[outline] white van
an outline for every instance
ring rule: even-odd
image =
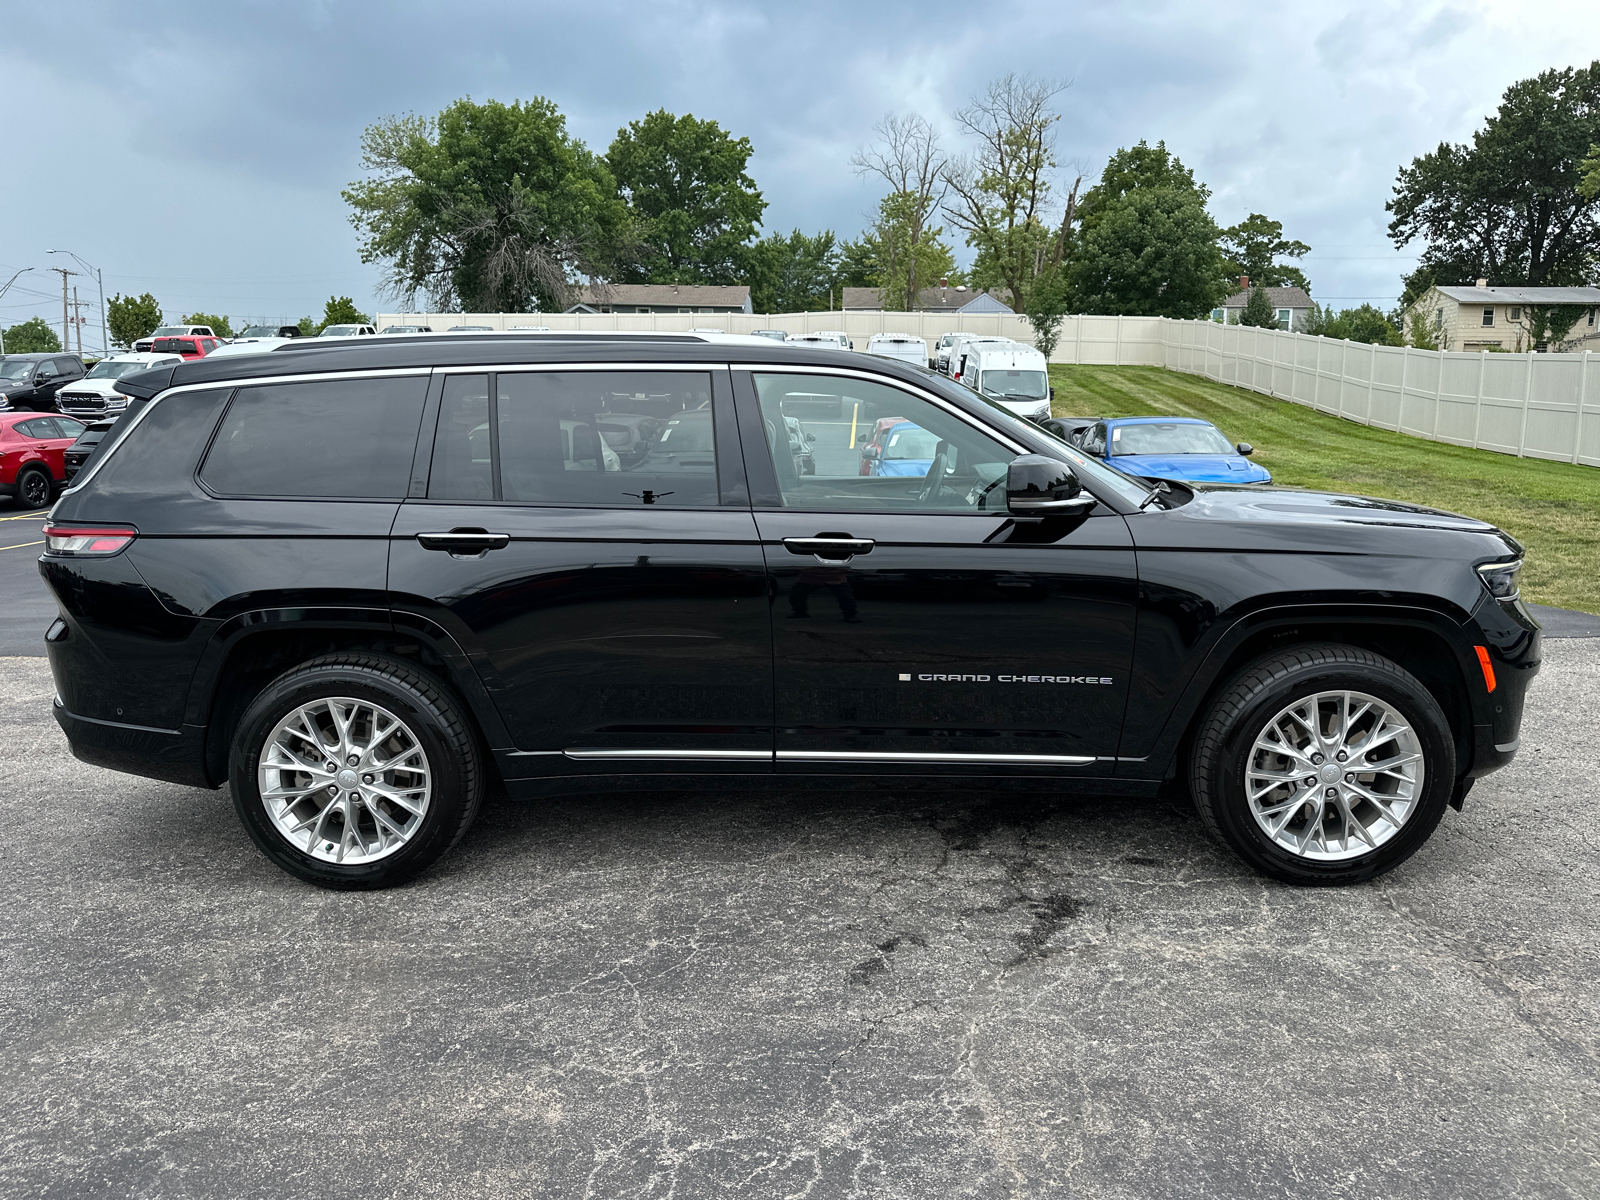
[[[958,348],[961,359],[958,380],[1019,416],[1034,421],[1044,420],[1051,415],[1050,403],[1054,392],[1049,386],[1046,358],[1038,349],[1010,340],[986,339],[966,343]]]
[[[844,350],[854,350],[853,341],[845,331],[818,331],[815,336],[835,339]]]
[[[992,336],[969,332],[951,332],[943,335],[939,338],[935,348],[935,369],[953,377],[956,372],[960,346],[965,343],[987,338],[991,340],[1011,340],[1009,339],[997,339]]]
[[[924,339],[901,333],[881,333],[869,337],[866,353],[909,363],[919,367],[927,367],[929,363],[928,345]]]
[[[810,333],[790,334],[785,339],[787,343],[811,345],[818,348],[835,349],[846,349],[850,348],[839,340],[843,335],[831,332],[814,332]]]

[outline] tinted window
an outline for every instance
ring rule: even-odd
[[[240,389],[223,420],[200,474],[207,488],[224,495],[299,498],[402,498],[406,493],[426,386],[423,376],[270,385]]]
[[[857,379],[809,375],[757,375],[755,381],[768,442],[784,507],[819,510],[961,512],[1005,511],[1004,482],[1007,464],[1017,453],[932,402],[882,384]],[[797,423],[802,437],[797,441],[792,432]]]
[[[47,360],[40,363],[38,367],[36,377],[41,381],[54,378],[58,373],[53,362]]]
[[[671,507],[716,506],[718,497],[709,374],[673,372],[526,372],[487,376],[454,377],[446,384],[436,436],[428,496],[440,499],[492,499],[539,504],[627,506],[654,504]]]
[[[16,431],[25,437],[42,439],[54,436],[52,432],[47,432],[44,420],[40,418],[16,423],[13,427]]]
[[[58,431],[55,436],[63,438],[77,438],[84,428],[86,424],[64,416],[60,416],[50,419]]]

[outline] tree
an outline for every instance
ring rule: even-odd
[[[874,127],[879,137],[878,146],[858,148],[851,161],[858,174],[877,174],[889,184],[890,194],[880,203],[877,233],[883,257],[881,302],[886,309],[914,310],[920,290],[953,269],[955,262],[948,246],[939,240],[944,229],[930,227],[931,217],[942,202],[948,188],[943,176],[950,161],[940,146],[937,131],[920,115],[897,116],[890,114]]]
[[[1600,195],[1600,145],[1591,144],[1587,155],[1579,164],[1581,175],[1577,190],[1583,198],[1591,201]]]
[[[1533,305],[1525,307],[1525,316],[1532,348],[1544,351],[1561,348],[1572,328],[1587,311],[1586,306],[1556,305]]]
[[[218,337],[227,338],[233,337],[234,333],[229,319],[224,316],[202,313],[194,313],[181,317],[181,323],[208,326]]]
[[[1279,323],[1276,311],[1263,287],[1252,286],[1239,322],[1240,325],[1262,328],[1279,328]]]
[[[1220,246],[1226,258],[1225,270],[1230,277],[1247,276],[1253,286],[1268,287],[1298,286],[1310,293],[1310,284],[1299,267],[1277,262],[1279,258],[1302,258],[1312,250],[1306,243],[1282,238],[1282,223],[1252,212],[1243,222],[1223,230],[1220,237]]]
[[[1444,329],[1442,320],[1436,316],[1432,318],[1419,310],[1402,304],[1401,311],[1407,313],[1405,318],[1407,337],[1405,342],[1413,348],[1436,351],[1441,349],[1444,339]]]
[[[1332,312],[1313,301],[1306,315],[1301,332],[1312,335],[1321,336],[1325,335],[1328,323],[1333,317]]]
[[[62,348],[57,335],[45,320],[36,316],[5,330],[3,341],[6,354],[41,353],[59,352]]]
[[[674,115],[662,109],[620,129],[604,158],[632,215],[638,239],[637,257],[618,276],[634,282],[690,284],[730,284],[739,280],[739,253],[755,237],[766,203],[745,168],[754,149],[748,138],[735,139],[714,121]]]
[[[838,276],[841,287],[880,287],[883,274],[883,265],[880,259],[877,239],[872,230],[866,230],[857,241],[847,241],[840,243],[840,259],[838,269]]]
[[[1600,137],[1600,61],[1586,67],[1551,70],[1508,87],[1497,111],[1473,137],[1472,144],[1444,144],[1400,170],[1388,210],[1393,214],[1388,233],[1398,248],[1420,238],[1426,245],[1418,266],[1432,269],[1439,281],[1462,284],[1483,276],[1498,285],[1562,286],[1582,283],[1586,269],[1600,253],[1600,227],[1592,196],[1583,194],[1584,160]]]
[[[1037,277],[1061,266],[1072,212],[1057,231],[1053,226],[1049,175],[1055,167],[1054,127],[1059,117],[1049,106],[1066,85],[1006,74],[954,116],[965,133],[979,141],[975,154],[951,160],[941,175],[950,192],[943,208],[954,226],[963,231],[967,241],[1011,295],[1012,308],[1025,312],[1029,305],[1029,289]]]
[[[1063,273],[1056,271],[1034,282],[1025,316],[1033,332],[1035,345],[1048,360],[1053,354],[1058,341],[1062,322],[1066,313],[1068,296]]]
[[[604,274],[630,245],[630,218],[606,163],[568,134],[562,114],[543,97],[507,105],[494,101],[479,105],[464,97],[441,112],[437,118],[392,117],[367,128],[362,135],[362,166],[370,175],[340,193],[352,209],[351,222],[362,234],[361,260],[385,265],[385,292],[407,303],[426,292],[435,310],[506,311],[566,307],[578,276]]]
[[[1396,315],[1385,313],[1368,302],[1356,308],[1343,310],[1328,321],[1323,332],[1327,337],[1377,345],[1399,346],[1403,343]]]
[[[1161,142],[1152,148],[1143,142],[1114,153],[1098,183],[1083,196],[1081,223],[1067,278],[1072,304],[1081,312],[1197,318],[1206,315],[1227,293],[1217,227],[1205,208],[1210,193]]]
[[[301,336],[316,336],[320,330],[319,322],[313,316],[306,316],[301,318],[297,324]]]
[[[824,310],[839,295],[841,286],[838,277],[839,251],[832,230],[809,236],[796,229],[786,236],[775,232],[744,251],[745,275],[750,284],[753,310],[762,313],[780,313]]]
[[[150,335],[162,322],[162,312],[159,304],[149,292],[137,297],[114,295],[107,303],[107,322],[112,341],[117,347],[128,348],[139,339]]]
[[[346,297],[331,296],[325,305],[323,318],[316,328],[317,333],[331,325],[352,324],[370,324],[370,317],[356,308],[352,298]]]

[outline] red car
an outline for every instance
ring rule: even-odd
[[[894,426],[906,422],[904,417],[884,417],[877,419],[870,434],[860,434],[861,456],[858,472],[859,476],[869,476],[874,474],[873,467],[874,462],[881,457],[887,432]]]
[[[186,360],[198,359],[212,352],[219,345],[219,340],[213,337],[202,335],[159,337],[154,339],[152,345],[154,353],[180,355]]]
[[[84,429],[84,423],[68,416],[21,413],[0,413],[0,496],[8,496],[24,508],[39,508],[48,504],[55,488],[67,480],[63,455]]]

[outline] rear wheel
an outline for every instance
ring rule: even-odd
[[[16,498],[19,505],[26,508],[36,508],[44,506],[49,502],[51,490],[51,478],[45,470],[34,465],[23,470],[18,476]]]
[[[476,738],[460,705],[436,681],[405,661],[377,654],[341,654],[310,661],[279,677],[257,696],[242,717],[231,749],[230,780],[236,809],[254,842],[280,867],[306,881],[334,889],[374,889],[405,882],[430,866],[466,833],[482,801],[483,771]]]
[[[1370,879],[1404,862],[1428,839],[1442,815],[1455,783],[1454,737],[1436,700],[1421,683],[1391,660],[1347,645],[1306,645],[1250,664],[1227,685],[1200,726],[1191,756],[1190,778],[1199,814],[1213,833],[1259,871],[1289,883],[1316,885],[1346,884]]]

